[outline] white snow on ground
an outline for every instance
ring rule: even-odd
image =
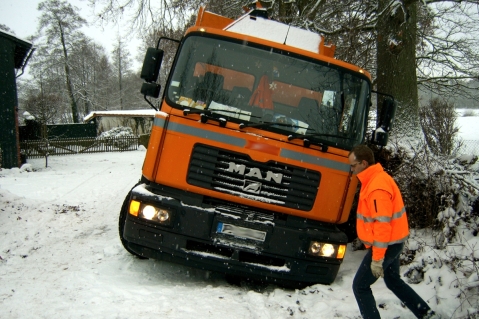
[[[49,157],[47,169],[44,159],[31,159],[20,169],[0,169],[0,318],[136,318],[221,319],[256,318],[261,319],[294,318],[359,318],[359,312],[351,287],[353,277],[365,251],[354,251],[349,247],[335,283],[328,285],[314,285],[302,290],[288,290],[273,285],[261,286],[244,283],[240,286],[229,285],[222,275],[165,262],[137,259],[128,254],[121,245],[118,235],[117,219],[123,199],[131,187],[138,181],[145,152],[141,150],[121,153],[103,153]],[[459,306],[456,288],[440,284],[454,282],[455,275],[442,268],[432,273],[438,276],[411,286],[435,309],[449,319]],[[372,287],[383,319],[398,318],[415,318],[385,286],[380,280]]]

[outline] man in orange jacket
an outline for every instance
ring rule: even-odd
[[[438,318],[422,298],[400,278],[399,269],[400,263],[399,258],[409,234],[409,230],[406,212],[401,194],[397,185],[390,175],[385,172],[380,164],[375,164],[373,151],[365,145],[358,145],[349,153],[349,161],[353,174],[357,174],[361,187],[357,211],[357,234],[368,250],[355,276],[353,283],[353,290],[361,313],[364,319],[375,318],[381,318],[370,286],[380,277],[383,277],[386,285],[414,314],[418,318]]]

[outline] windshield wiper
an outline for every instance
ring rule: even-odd
[[[313,131],[315,130],[311,129],[296,125],[284,123],[270,122],[262,122],[260,123],[240,123],[239,125],[239,129],[241,129],[249,127],[260,128],[274,126],[279,126],[291,128],[300,128]]]
[[[188,108],[183,110],[184,117],[190,114],[200,114],[200,121],[201,123],[205,123],[210,119],[218,122],[220,127],[225,127],[227,123],[227,119],[220,117],[215,117],[211,116],[212,112],[208,110],[194,109],[188,109]]]
[[[213,121],[218,121],[221,127],[225,127],[227,122],[228,121],[224,118],[211,116],[214,114],[218,116],[219,115],[223,115],[219,112],[234,114],[235,115],[241,115],[248,116],[248,114],[243,113],[236,111],[224,110],[220,110],[212,109],[214,110],[202,109],[191,109],[187,108],[183,110],[183,114],[186,116],[189,114],[200,114],[200,120],[202,123],[206,123],[208,119],[215,120]],[[260,117],[256,116],[249,115],[251,119],[252,118],[258,118]]]
[[[318,137],[331,137],[345,139],[350,140],[354,140],[351,138],[332,134],[314,133],[312,134],[303,135],[301,134],[292,134],[288,136],[288,141],[290,141],[296,139],[302,139],[303,141],[303,145],[308,148],[311,144],[311,142],[321,147],[321,151],[325,152],[328,150],[328,146],[323,143],[315,141],[314,139]],[[310,139],[312,138],[313,140]]]

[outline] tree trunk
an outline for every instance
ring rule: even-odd
[[[410,0],[404,0],[396,7],[386,7],[391,4],[390,0],[378,0],[377,47],[377,90],[382,93],[393,95],[398,104],[398,109],[396,113],[395,129],[402,132],[419,129],[418,104],[418,92],[416,70],[416,61],[415,57],[416,47],[417,25],[417,5],[416,1]],[[378,95],[378,111],[380,110],[384,96]]]
[[[123,110],[123,102],[122,95],[123,97],[122,86],[122,62],[121,45],[122,45],[121,41],[119,41],[118,50],[118,69],[119,87],[120,105],[120,110]]]
[[[78,114],[78,109],[77,104],[74,97],[73,88],[68,60],[68,55],[66,47],[65,38],[62,27],[61,28],[61,23],[59,22],[60,33],[61,37],[61,41],[64,57],[64,65],[66,80],[66,84],[69,97],[71,102],[71,106],[73,123],[79,123]]]

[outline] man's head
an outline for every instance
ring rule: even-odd
[[[349,154],[349,162],[351,167],[351,171],[355,174],[357,174],[363,171],[371,165],[375,164],[374,154],[372,150],[368,146],[364,145],[358,145],[353,148]]]

